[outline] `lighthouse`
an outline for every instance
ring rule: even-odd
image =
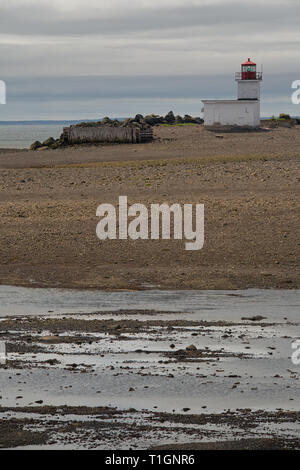
[[[262,79],[262,72],[257,72],[257,64],[249,59],[242,63],[240,71],[235,73],[235,78],[238,87],[237,100],[202,100],[204,104],[204,123],[205,127],[212,130],[249,129],[256,129],[260,127],[260,86]]]
[[[235,75],[235,78],[238,84],[238,100],[260,100],[260,84],[262,80],[262,73],[257,71],[257,65],[248,58],[248,60],[241,64],[241,72],[237,72]]]

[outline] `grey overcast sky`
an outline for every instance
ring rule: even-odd
[[[0,39],[1,79],[7,83],[7,105],[0,105],[0,120],[96,118],[102,116],[126,116],[138,113],[164,113],[172,109],[177,113],[201,114],[201,98],[231,98],[237,96],[233,73],[239,70],[241,62],[250,57],[265,68],[262,98],[262,115],[268,115],[283,112],[300,115],[300,106],[291,105],[291,82],[300,78],[300,0],[50,0],[0,0]]]

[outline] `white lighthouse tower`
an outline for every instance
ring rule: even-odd
[[[241,71],[234,74],[238,85],[238,100],[203,100],[204,106],[204,124],[206,128],[214,130],[239,129],[255,129],[260,127],[260,84],[262,80],[262,72],[257,71],[256,63],[252,62],[249,57],[247,61],[241,64]]]
[[[236,72],[236,80],[238,83],[238,100],[260,100],[260,84],[262,80],[262,73],[256,71],[256,64],[249,59],[241,65],[241,72]]]

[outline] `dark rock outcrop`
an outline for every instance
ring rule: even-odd
[[[36,141],[32,143],[30,147],[30,150],[36,150],[41,147],[42,147],[42,143],[40,141]]]
[[[175,122],[175,117],[173,111],[171,111],[165,116],[164,120],[169,124],[174,124]]]
[[[49,137],[48,139],[44,141],[42,145],[48,147],[49,147],[55,143],[56,142],[54,138],[53,137]]]
[[[115,119],[111,119],[106,116],[101,121],[89,122],[81,122],[73,127],[87,127],[91,128],[108,127],[123,127],[138,128],[141,132],[145,134],[144,141],[152,140],[146,136],[151,134],[151,128],[162,124],[167,125],[201,124],[205,121],[199,117],[193,117],[189,115],[182,117],[178,114],[175,118],[173,111],[169,111],[165,116],[151,114],[144,116],[142,114],[138,114],[133,118],[128,118],[122,121]],[[30,148],[31,150],[46,149],[55,149],[69,145],[69,144],[63,132],[62,135],[56,140],[52,137],[50,137],[42,143],[37,141],[32,144]]]

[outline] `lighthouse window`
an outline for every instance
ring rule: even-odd
[[[256,66],[254,65],[250,66],[243,66],[242,71],[245,72],[255,72],[256,70]]]

